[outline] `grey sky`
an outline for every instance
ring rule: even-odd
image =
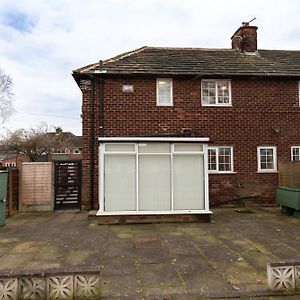
[[[81,94],[71,75],[73,69],[146,45],[153,46],[195,47],[212,48],[229,48],[231,36],[241,23],[254,17],[258,19],[252,24],[258,26],[258,48],[263,49],[300,49],[300,24],[299,20],[300,2],[295,0],[277,1],[197,0],[85,0],[20,0],[16,1],[0,0],[0,67],[13,78],[15,98],[14,105],[17,112],[5,126],[10,129],[33,127],[43,121],[51,125],[60,126],[77,134],[81,134],[80,110],[81,106]]]

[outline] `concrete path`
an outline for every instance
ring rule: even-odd
[[[300,239],[300,219],[280,214],[279,208],[259,208],[252,214],[238,213],[231,209],[215,209],[211,223],[149,224],[119,225],[98,225],[96,219],[87,219],[87,213],[45,213],[19,214],[7,219],[7,225],[0,228],[0,275],[9,274],[52,272],[62,271],[66,272],[99,270],[101,274],[101,294],[103,298],[148,299],[170,299],[241,298],[280,299],[269,292],[266,283],[266,261],[277,261],[283,259],[299,259]],[[282,299],[300,299],[300,295],[283,297]]]

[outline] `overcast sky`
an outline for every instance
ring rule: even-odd
[[[217,48],[230,48],[230,38],[242,21],[248,21],[255,17],[257,18],[252,24],[258,26],[258,48],[263,49],[300,49],[300,0],[273,1],[251,0],[246,1],[228,0],[87,0],[0,0],[0,67],[13,78],[14,86],[14,107],[16,112],[4,126],[10,129],[34,127],[43,121],[50,125],[59,126],[76,134],[81,134],[81,93],[71,75],[73,69],[143,46],[163,46]]]

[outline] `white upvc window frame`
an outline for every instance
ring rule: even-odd
[[[59,155],[66,155],[70,154],[70,149],[66,147],[61,147],[63,148],[54,149],[52,153],[52,154]]]
[[[157,78],[156,81],[156,105],[159,106],[173,106],[173,79],[171,78]],[[170,83],[170,101],[171,102],[167,103],[160,102],[159,95],[159,82],[161,81],[165,81]]]
[[[275,146],[258,146],[257,149],[257,157],[258,169],[258,173],[277,173],[277,147]],[[261,166],[261,159],[260,150],[262,149],[266,149],[271,150],[269,149],[273,150],[273,164],[274,168],[272,169],[262,169]]]
[[[99,177],[99,209],[96,215],[148,215],[171,214],[209,214],[213,213],[209,209],[209,193],[208,172],[207,149],[208,138],[160,138],[162,137],[154,138],[138,138],[130,137],[126,138],[122,137],[118,138],[104,138],[106,137],[97,139],[100,141],[99,152],[99,162],[100,166]],[[123,152],[118,151],[110,152],[109,155],[124,154],[126,155],[131,154],[136,156],[136,171],[138,168],[138,155],[171,155],[171,169],[173,173],[173,155],[182,155],[186,154],[193,155],[203,155],[204,159],[203,163],[204,165],[204,209],[199,210],[173,210],[173,193],[171,190],[171,203],[172,209],[167,211],[138,211],[138,199],[136,199],[137,203],[137,210],[133,211],[116,211],[110,212],[104,211],[104,158],[106,153],[105,149],[105,145],[111,143],[119,143],[134,144],[134,150],[130,152],[127,151]],[[138,147],[140,142],[152,142],[170,143],[171,149],[170,153],[139,153]],[[201,151],[177,151],[175,148],[176,144],[185,142],[186,140],[188,143],[193,142],[202,143],[203,147]],[[171,177],[171,186],[173,186],[173,174]],[[138,187],[136,192],[138,196]]]
[[[232,106],[232,102],[231,85],[231,80],[229,79],[202,79],[201,82],[201,104],[202,106],[211,107],[230,107]],[[203,102],[203,83],[205,83],[206,82],[214,82],[215,84],[215,93],[216,103],[212,104],[208,104]],[[229,102],[227,103],[219,103],[218,100],[218,83],[221,82],[226,82],[228,83],[229,95]]]
[[[300,146],[291,146],[291,161],[300,161]],[[294,149],[298,149],[299,153],[299,159],[294,159],[293,151]]]
[[[209,165],[207,166],[208,168],[208,173],[211,174],[233,174],[237,172],[234,172],[233,152],[233,147],[231,146],[208,146],[207,150],[216,150],[216,170],[209,170]],[[231,170],[229,171],[219,171],[219,149],[223,149],[221,148],[229,148],[231,152],[230,154],[231,164]],[[208,155],[207,160],[209,160],[209,156]]]

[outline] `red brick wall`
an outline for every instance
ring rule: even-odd
[[[201,107],[201,79],[173,79],[173,99],[174,105],[170,107],[156,107],[156,78],[136,78],[120,79],[106,78],[104,85],[104,136],[118,136],[135,135],[144,136],[155,133],[177,133],[188,127],[199,136],[209,137],[213,141],[213,145],[233,146],[234,166],[235,174],[219,174],[209,175],[210,191],[210,201],[215,202],[234,197],[238,192],[236,185],[240,185],[240,193],[246,194],[253,193],[260,193],[258,204],[274,203],[275,189],[278,181],[277,174],[257,174],[257,146],[277,146],[277,160],[290,160],[290,145],[300,145],[300,133],[299,120],[300,112],[297,80],[275,79],[232,79],[232,107]],[[89,160],[90,148],[90,135],[91,91],[83,91],[83,118],[83,208],[89,208],[90,164]],[[99,84],[95,82],[94,94],[95,104],[94,173],[94,191],[93,196],[95,205],[98,205],[98,144],[97,139],[99,135]],[[134,94],[129,94],[122,93],[122,84],[134,84]],[[275,134],[272,128],[277,128],[281,131]]]

